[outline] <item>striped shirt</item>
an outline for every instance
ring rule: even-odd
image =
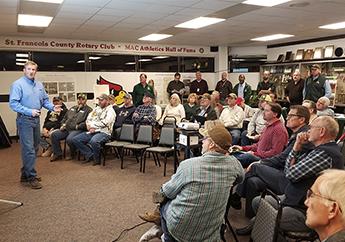
[[[169,232],[176,240],[189,242],[194,241],[220,241],[220,227],[223,221],[225,211],[230,189],[235,180],[241,182],[244,176],[244,172],[240,163],[232,156],[226,156],[222,154],[213,152],[208,152],[199,157],[189,159],[182,162],[175,173],[170,180],[163,185],[161,190],[164,194],[171,202],[167,210],[167,216],[166,221]]]

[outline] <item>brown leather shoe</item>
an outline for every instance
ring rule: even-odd
[[[32,189],[41,189],[42,187],[41,183],[36,179],[31,179],[33,180],[28,181],[29,184]]]
[[[28,182],[29,181],[26,177],[22,176],[21,175],[20,182]],[[39,176],[35,176],[37,177],[33,178],[40,182],[42,181],[42,178]]]
[[[160,217],[160,213],[159,210],[155,210],[154,212],[146,212],[142,215],[138,215],[141,219],[148,222],[155,223],[156,225],[160,225],[160,221],[161,221]]]

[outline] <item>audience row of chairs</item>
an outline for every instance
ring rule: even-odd
[[[135,133],[136,128],[134,124],[123,124],[120,132],[119,139],[106,143],[104,147],[103,158],[103,165],[105,165],[105,161],[106,153],[107,148],[111,148],[114,150],[115,156],[120,158],[121,162],[121,169],[125,168],[124,167],[124,156],[127,151],[132,152],[135,156],[138,164],[140,162],[140,172],[145,173],[146,161],[146,157],[151,153],[156,165],[160,167],[159,155],[164,156],[164,176],[166,175],[166,171],[167,159],[169,155],[174,155],[175,150],[174,148],[176,140],[175,131],[175,126],[163,126],[161,130],[159,141],[157,146],[153,146],[153,127],[150,125],[140,125],[136,136]]]

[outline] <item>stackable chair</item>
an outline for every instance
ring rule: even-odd
[[[115,153],[115,157],[116,155],[120,158],[121,162],[121,169],[123,169],[123,148],[126,144],[127,145],[134,143],[134,136],[135,138],[134,131],[134,124],[123,124],[121,129],[119,139],[105,144],[105,148],[106,147],[114,148],[113,149]],[[105,157],[103,160],[103,167],[105,164]]]
[[[279,231],[279,226],[282,212],[282,208],[281,201],[277,195],[267,189],[262,193],[258,210],[256,216],[254,225],[251,234],[250,241],[257,242],[277,242],[278,235]],[[276,200],[278,205],[278,209],[272,206],[265,198],[267,194],[272,196]]]
[[[158,155],[164,156],[164,170],[163,175],[166,176],[166,174],[167,156],[170,154],[174,154],[175,150],[174,148],[175,138],[175,128],[173,127],[167,126],[163,126],[161,130],[161,132],[158,146],[152,147],[146,149],[143,155],[144,158],[143,163],[142,172],[145,173],[146,161],[146,155],[152,153],[154,160],[156,165],[160,166],[159,156]]]
[[[153,138],[153,126],[149,125],[143,125],[143,124],[139,126],[139,128],[138,135],[135,143],[133,144],[127,144],[122,147],[122,154],[121,156],[123,161],[124,151],[127,150],[132,151],[135,155],[136,159],[139,164],[140,161],[140,173],[142,170],[142,163],[144,151],[148,148],[152,146]]]
[[[224,242],[226,242],[225,237],[225,232],[227,231],[227,227],[229,229],[235,241],[235,242],[239,242],[239,241],[235,232],[233,228],[230,223],[229,219],[228,218],[229,212],[231,205],[230,205],[232,194],[233,196],[233,190],[236,184],[236,181],[232,186],[230,190],[230,192],[226,207],[226,209],[224,217],[225,224],[222,224],[221,231],[221,237]]]

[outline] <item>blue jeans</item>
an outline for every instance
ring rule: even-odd
[[[174,242],[176,241],[171,235],[168,230],[166,222],[166,218],[168,206],[170,205],[171,201],[172,200],[170,200],[160,207],[161,221],[161,227],[163,232],[162,239],[163,242]]]
[[[71,156],[74,156],[75,154],[75,147],[72,141],[74,137],[82,132],[83,131],[77,130],[70,131],[64,130],[56,130],[52,132],[51,137],[52,146],[54,155],[58,156],[62,155],[62,150],[60,145],[60,141],[66,139],[66,142],[69,147]]]
[[[83,132],[83,133],[76,135],[72,140],[73,145],[84,155],[87,160],[90,160],[93,156],[95,163],[100,163],[100,152],[102,144],[106,142],[111,139],[110,138],[111,136],[102,132],[91,133],[87,132]]]
[[[39,147],[40,137],[40,121],[39,117],[32,117],[18,114],[16,121],[21,147],[21,153],[23,166],[21,169],[22,177],[30,180],[34,178],[37,174],[36,169],[35,171],[36,155]]]
[[[232,137],[232,145],[238,145],[240,140],[241,132],[241,130],[239,129],[228,129]]]
[[[261,160],[260,159],[260,158],[256,156],[246,152],[245,153],[239,152],[238,153],[234,153],[233,156],[238,159],[244,168],[248,167],[249,165],[255,161]]]
[[[241,146],[245,146],[253,144],[252,143],[252,142],[247,136],[248,133],[247,130],[244,130],[241,134]]]

